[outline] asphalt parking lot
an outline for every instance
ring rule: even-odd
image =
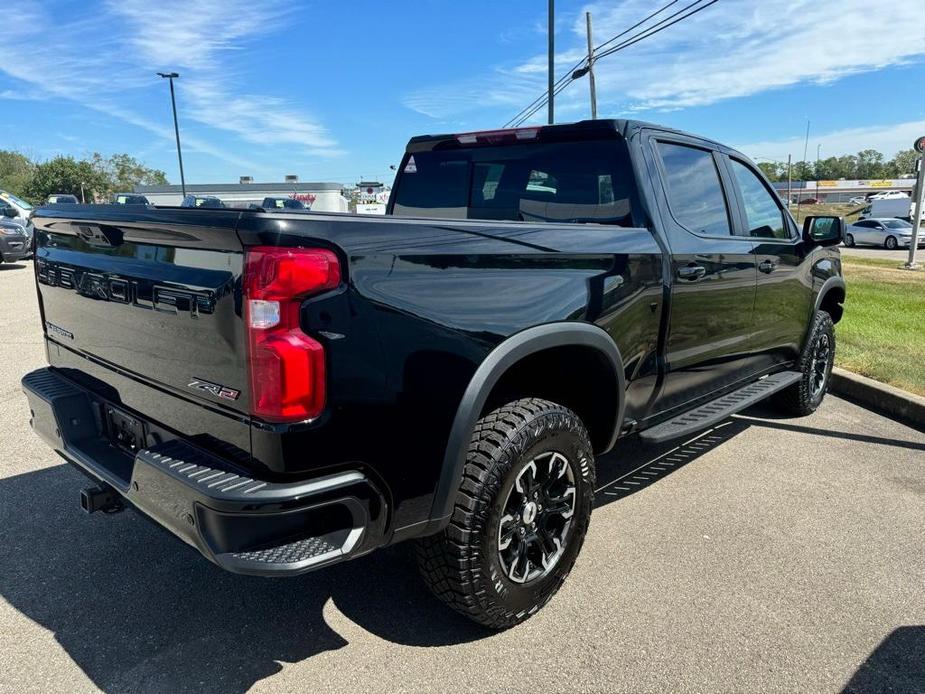
[[[629,440],[598,464],[599,496],[586,546],[560,594],[530,622],[502,634],[487,632],[446,610],[426,593],[405,547],[399,546],[301,578],[274,580],[227,575],[134,513],[85,516],[77,505],[84,478],[57,458],[30,430],[18,379],[44,361],[30,262],[0,266],[0,529],[0,692],[166,691],[546,691],[923,692],[925,683],[925,435],[830,396],[820,411],[808,419],[780,419],[770,410],[754,409],[679,447],[647,448]]]

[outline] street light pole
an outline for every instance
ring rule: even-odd
[[[186,198],[185,180],[178,124],[174,86],[173,80],[179,77],[179,74],[175,72],[169,73],[156,73],[161,77],[169,80],[174,123],[180,174],[181,180],[182,197]]]
[[[555,67],[554,48],[555,25],[554,12],[554,0],[548,0],[548,124],[552,125],[554,122],[554,71]]]

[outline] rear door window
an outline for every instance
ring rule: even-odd
[[[744,206],[748,230],[748,235],[754,238],[765,238],[790,239],[790,234],[789,226],[785,223],[784,211],[777,201],[777,196],[771,193],[757,174],[743,163],[735,159],[730,159],[730,165],[739,188]]]
[[[415,152],[405,160],[394,196],[393,215],[543,222],[589,222],[632,226],[631,193],[634,182],[625,143],[621,140],[554,142],[466,147],[443,150]]]
[[[690,146],[666,142],[658,142],[657,147],[664,169],[666,178],[668,203],[672,214],[679,223],[690,231],[707,236],[723,236],[731,234],[731,224],[727,205],[715,159],[710,151]]]

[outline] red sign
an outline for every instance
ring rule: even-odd
[[[289,197],[292,199],[298,200],[310,206],[314,203],[316,199],[316,195],[309,193],[292,193]]]
[[[917,138],[914,144],[914,148],[917,152],[921,153],[925,153],[925,136]]]

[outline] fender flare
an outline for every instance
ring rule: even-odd
[[[832,288],[839,288],[845,292],[846,284],[843,278],[839,276],[833,276],[826,279],[816,295],[814,306],[814,313],[819,310],[825,297]]]
[[[427,533],[437,532],[447,525],[452,514],[455,497],[462,480],[466,459],[466,454],[473,429],[492,389],[507,370],[526,356],[546,349],[567,346],[584,346],[598,350],[606,357],[614,370],[619,395],[616,415],[608,445],[603,452],[609,451],[614,445],[621,429],[624,413],[626,384],[622,357],[614,341],[604,330],[593,324],[577,322],[556,322],[526,329],[511,336],[494,348],[475,371],[460,401],[450,432],[439,479],[435,491]]]
[[[805,348],[806,342],[809,338],[812,327],[815,314],[820,308],[827,294],[833,289],[841,289],[844,293],[846,290],[846,284],[844,280],[841,276],[832,276],[827,278],[820,288],[815,297],[812,314],[809,317],[807,330],[804,335],[803,344],[803,348]]]

